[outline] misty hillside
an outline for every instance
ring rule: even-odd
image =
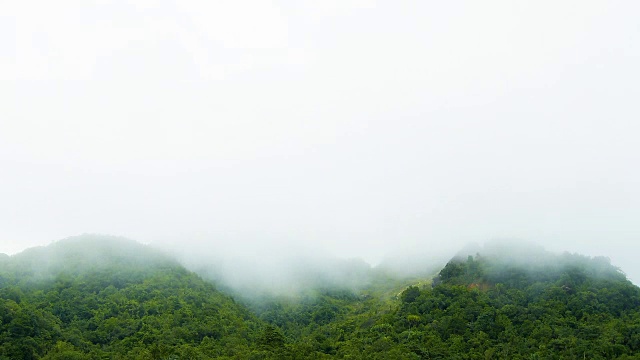
[[[287,295],[275,292],[240,294],[238,289],[222,290],[211,280],[206,280],[186,269],[170,256],[148,246],[121,238],[94,236],[81,236],[58,241],[46,247],[33,248],[17,255],[0,257],[0,359],[316,359],[574,359],[640,359],[640,289],[628,281],[623,273],[605,258],[592,258],[574,254],[554,254],[534,245],[515,247],[500,243],[465,247],[440,270],[436,277],[400,277],[381,268],[372,268],[357,262],[330,262],[336,271],[309,283],[305,291]],[[298,275],[306,278],[323,266],[315,265]],[[341,271],[345,271],[348,282],[334,280]]]
[[[434,281],[433,286],[407,288],[400,296],[401,302],[397,309],[371,327],[369,333],[361,335],[356,341],[374,351],[396,350],[400,358],[527,359],[586,359],[640,358],[640,289],[627,280],[624,274],[604,258],[591,258],[573,254],[554,255],[539,248],[519,248],[503,246],[486,246],[474,256],[456,257],[445,266]]]
[[[640,359],[640,1],[510,1],[246,0],[234,1],[122,0],[0,1],[0,360],[42,359],[139,360],[225,359],[251,360],[336,359],[362,360],[425,359]],[[135,239],[97,235],[65,236],[84,233],[132,235]]]
[[[160,359],[175,355],[183,358],[239,356],[244,357],[255,347],[259,338],[260,322],[243,307],[194,274],[186,270],[175,261],[148,247],[126,239],[107,237],[84,236],[59,241],[46,247],[34,248],[6,259],[0,265],[0,359],[94,359],[101,358],[142,359]]]
[[[130,276],[139,275],[135,270],[139,268],[169,268],[178,266],[177,261],[169,256],[155,249],[125,238],[111,236],[83,235],[59,240],[47,246],[31,248],[13,256],[5,258],[5,269],[20,275],[20,281],[43,281],[67,273],[81,276],[102,271],[109,271],[112,276],[114,271]]]
[[[611,359],[640,359],[640,289],[627,280],[624,274],[604,257],[591,258],[575,254],[552,254],[535,245],[515,246],[496,242],[482,247],[466,247],[444,267],[432,283],[427,279],[406,279],[402,288],[403,281],[391,277],[357,294],[341,292],[321,292],[314,298],[304,298],[297,302],[273,301],[256,311],[262,319],[276,325],[290,337],[300,339],[317,351],[338,358],[373,359]],[[471,249],[476,255],[467,254]]]

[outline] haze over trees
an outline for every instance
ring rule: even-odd
[[[0,282],[0,360],[31,359],[250,359],[639,359],[640,213],[640,1],[523,1],[233,0],[229,1],[123,0],[0,1],[0,254]],[[86,231],[127,237],[87,235],[51,241]],[[471,245],[493,239],[511,241]]]
[[[238,1],[66,0],[60,1],[0,1],[0,200],[0,252],[14,253],[73,234],[88,232],[125,235],[145,243],[165,242],[178,247],[212,249],[219,254],[303,251],[361,258],[373,265],[395,252],[405,256],[399,265],[408,263],[407,254],[461,247],[468,242],[497,238],[535,240],[551,250],[608,256],[640,284],[640,221],[640,120],[640,37],[638,1],[511,1],[243,0]],[[247,256],[247,266],[264,265]],[[256,287],[270,280],[254,279]]]
[[[121,238],[97,236],[82,236],[58,241],[46,247],[33,248],[13,256],[0,256],[0,359],[276,359],[503,359],[561,359],[565,358],[640,359],[640,289],[628,281],[623,273],[605,258],[591,258],[575,254],[551,254],[538,247],[518,248],[503,244],[463,249],[434,276],[400,276],[381,268],[364,267],[356,262],[343,262],[341,272],[351,269],[358,275],[349,282],[315,281],[289,294],[257,292],[242,293],[237,289],[217,286],[209,271],[201,276],[186,269],[171,256],[152,247]]]

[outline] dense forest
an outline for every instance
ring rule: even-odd
[[[380,268],[367,268],[352,262],[358,279],[367,279],[359,286],[345,286],[315,281],[305,290],[290,295],[266,294],[246,296],[216,284],[205,270],[201,275],[188,270],[168,254],[123,238],[84,236],[58,241],[46,247],[33,248],[13,256],[0,256],[0,359],[331,359],[640,359],[640,289],[628,281],[623,273],[604,258],[592,258],[574,254],[552,254],[538,248],[517,249],[506,246],[490,246],[462,252],[450,261],[435,276],[399,276]]]
[[[251,352],[259,353],[260,331],[264,325],[244,307],[171,259],[147,247],[124,239],[85,237],[55,243],[46,248],[32,249],[3,261],[0,279],[0,359],[136,359],[249,358]]]

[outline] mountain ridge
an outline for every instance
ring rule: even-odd
[[[538,247],[517,250],[504,245],[473,247],[474,254],[465,254],[471,247],[462,250],[443,267],[432,282],[430,277],[398,277],[382,268],[371,268],[359,262],[329,263],[338,271],[356,271],[351,279],[364,282],[358,286],[344,287],[329,275],[295,296],[263,295],[244,298],[206,278],[207,273],[195,274],[167,253],[125,238],[87,235],[65,239],[0,260],[0,359],[97,359],[102,357],[129,359],[432,359],[552,358],[640,359],[640,289],[606,258],[550,253]],[[316,265],[307,268],[305,277],[324,268]]]

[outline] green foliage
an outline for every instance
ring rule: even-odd
[[[449,358],[472,359],[501,358],[588,358],[592,359],[633,358],[640,354],[640,325],[640,290],[629,282],[619,271],[602,258],[590,258],[567,254],[558,257],[548,254],[544,261],[518,263],[499,257],[469,257],[465,262],[457,259],[449,263],[441,272],[436,287],[425,289],[410,286],[401,294],[399,307],[389,316],[371,328],[371,332],[360,339],[373,345],[365,350],[375,353],[395,348],[408,358],[409,352],[420,358]],[[382,349],[380,339],[386,340]]]
[[[331,358],[354,359],[640,359],[640,290],[606,259],[566,254],[559,256],[539,252],[516,261],[501,255],[479,255],[449,262],[431,285],[423,279],[398,279],[374,272],[367,276],[368,286],[353,290],[342,288],[320,288],[292,297],[265,297],[242,303],[221,292],[168,257],[143,245],[123,240],[91,238],[64,241],[0,260],[0,359],[327,359]]]
[[[259,343],[263,348],[272,350],[275,349],[280,349],[284,348],[285,343],[285,339],[281,332],[272,326],[266,326],[263,330],[259,340]]]
[[[90,242],[95,252],[102,254],[99,261],[88,262],[80,256],[94,257],[94,253],[85,248],[79,249],[75,239],[69,243],[61,242],[51,247],[21,254],[8,262],[1,273],[10,274],[10,285],[0,288],[0,359],[89,359],[104,358],[139,359],[238,357],[248,356],[256,345],[261,322],[246,309],[194,274],[187,271],[175,262],[152,250],[133,242]],[[47,264],[42,264],[44,258],[48,259]]]

